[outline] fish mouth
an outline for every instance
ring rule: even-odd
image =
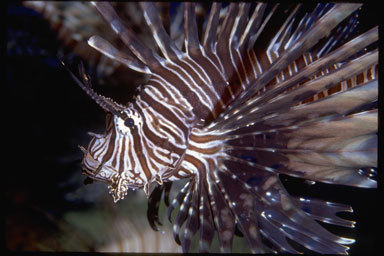
[[[89,154],[83,158],[82,165],[82,174],[90,178],[95,181],[99,181],[113,186],[117,185],[120,174],[119,172],[110,166],[102,162],[96,160]],[[123,179],[127,182],[126,184],[127,188],[135,190],[140,189],[144,187],[144,185],[138,184],[133,183],[127,179]]]
[[[100,162],[95,159],[88,153],[89,154],[85,155],[82,161],[82,174],[87,176],[93,180],[102,182],[106,183],[110,185],[113,183],[112,178],[115,174],[119,174],[116,170],[102,162]]]
[[[90,178],[94,181],[97,181],[109,184],[110,186],[112,183],[113,182],[109,179],[105,177],[99,176],[98,177],[96,172],[95,174],[95,170],[90,169],[83,166],[82,170],[82,174]]]

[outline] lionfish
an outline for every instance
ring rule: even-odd
[[[302,3],[278,13],[279,4],[255,3],[212,3],[202,25],[198,26],[195,3],[185,3],[182,15],[184,42],[181,46],[169,35],[169,22],[161,16],[155,4],[150,2],[139,3],[142,14],[159,51],[148,48],[123,21],[108,2],[95,2],[93,4],[132,53],[122,52],[100,36],[94,35],[88,40],[88,44],[110,58],[150,77],[132,102],[121,104],[98,94],[92,88],[90,79],[80,65],[81,79],[70,73],[79,86],[107,113],[105,134],[89,133],[92,137],[88,148],[80,147],[84,154],[82,162],[83,173],[93,180],[106,182],[115,202],[124,198],[130,189],[143,189],[149,198],[148,219],[153,228],[157,230],[159,205],[163,196],[168,206],[168,218],[173,224],[174,239],[181,245],[184,253],[190,250],[193,237],[199,232],[199,252],[208,252],[216,233],[221,252],[231,252],[234,233],[242,233],[253,253],[272,252],[297,253],[301,250],[292,245],[291,240],[308,249],[320,253],[346,253],[354,240],[334,235],[318,222],[352,228],[355,222],[338,217],[335,213],[352,211],[351,207],[343,204],[289,195],[281,180],[281,174],[316,182],[370,188],[376,188],[374,177],[377,163],[378,27],[373,28],[349,40],[357,22],[357,14],[362,4],[350,3],[321,3],[306,9]],[[172,181],[188,180],[169,205],[168,197]],[[269,26],[277,26],[277,32],[266,42]],[[172,214],[176,208],[178,213],[172,222]]]

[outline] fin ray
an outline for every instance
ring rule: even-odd
[[[147,74],[151,74],[151,73],[148,67],[142,63],[128,55],[121,52],[104,39],[96,35],[94,36],[93,36],[88,40],[88,44],[92,47],[99,51],[110,58],[119,62],[131,69],[139,72]]]
[[[217,41],[217,39],[216,35],[218,27],[220,11],[221,7],[221,3],[215,2],[213,3],[212,4],[211,9],[209,15],[207,19],[207,24],[204,33],[203,42],[203,46],[207,48],[212,52],[215,52],[215,45]]]
[[[308,31],[302,35],[295,44],[285,52],[271,65],[267,71],[262,73],[262,74],[251,88],[247,91],[240,95],[238,100],[233,105],[233,107],[237,107],[253,96],[254,94],[268,83],[278,74],[303,53],[307,51],[315,45],[319,40],[325,36],[338,24],[360,6],[359,4],[337,4],[311,27],[310,33]]]
[[[159,57],[154,53],[153,53],[151,49],[146,46],[138,39],[133,31],[125,26],[109,2],[93,2],[97,9],[111,26],[113,30],[117,33],[122,40],[138,58],[142,62],[146,65],[151,68],[159,66],[161,61]]]
[[[151,30],[154,38],[163,55],[170,60],[175,60],[179,58],[178,56],[181,56],[182,53],[177,47],[165,30],[163,25],[157,12],[155,4],[151,2],[140,2],[139,4],[143,12],[145,20],[147,24]]]
[[[192,53],[196,54],[200,53],[200,45],[196,20],[195,7],[195,3],[185,3],[184,6],[184,21],[185,19],[184,25],[185,43],[187,51],[188,54]]]

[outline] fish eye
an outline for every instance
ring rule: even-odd
[[[134,120],[132,118],[128,118],[124,121],[124,125],[128,127],[133,127],[134,125]]]

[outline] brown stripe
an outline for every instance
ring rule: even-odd
[[[135,161],[133,157],[133,153],[132,153],[134,148],[133,147],[133,141],[129,140],[128,143],[128,155],[132,170],[134,170],[136,166],[136,165]]]
[[[144,146],[147,150],[148,155],[150,160],[153,160],[160,164],[165,166],[169,164],[170,163],[165,162],[161,159],[157,157],[154,153],[154,151],[148,149],[152,148],[151,147],[148,143],[146,139],[143,139],[144,145]],[[168,157],[169,156],[164,154],[164,153],[157,151],[157,152],[166,157]],[[152,168],[156,169],[154,168],[157,167],[153,165],[151,161]],[[154,145],[156,148],[156,144],[151,141]],[[155,171],[158,172],[158,170]]]
[[[186,119],[192,119],[193,117],[191,113],[187,108],[182,105],[179,104],[174,101],[175,98],[180,98],[176,95],[168,93],[168,89],[163,86],[162,83],[155,80],[150,80],[148,84],[149,84],[155,87],[164,97],[169,99],[170,100],[166,101],[169,106],[172,106],[172,110],[176,112],[178,112],[178,117],[183,123],[184,121],[186,125],[191,123],[192,122]],[[152,103],[151,106],[156,105],[157,105],[156,101],[153,105]]]
[[[227,81],[224,80],[223,77],[207,58],[214,62],[218,69],[220,69],[220,64],[218,60],[216,55],[211,52],[206,50],[207,57],[203,56],[195,56],[191,55],[191,57],[194,61],[198,63],[203,67],[210,78],[215,89],[217,94],[220,96],[220,100],[224,103],[224,109],[218,103],[218,99],[213,100],[214,104],[214,108],[212,116],[212,120],[214,120],[215,116],[219,115],[225,108],[227,106],[232,102],[231,89],[227,84]]]
[[[133,143],[133,147],[136,154],[138,158],[142,168],[142,170],[144,173],[147,179],[147,181],[150,181],[152,177],[152,175],[149,169],[146,161],[146,157],[147,157],[143,152],[143,148],[141,144],[141,140],[140,139],[142,135],[138,133],[138,129],[137,128],[131,130],[132,137],[134,138]]]
[[[203,105],[199,98],[197,94],[190,89],[188,85],[184,83],[184,81],[180,79],[177,75],[170,71],[164,68],[160,68],[162,69],[156,69],[156,73],[172,85],[177,88],[187,101],[193,106],[193,110],[192,110],[196,116],[200,119],[200,118],[204,118],[209,115],[210,111],[210,109]],[[170,69],[177,72],[181,77],[185,78],[185,77],[181,75],[178,67],[174,65],[172,65],[168,63],[167,66]],[[188,79],[184,79],[188,82],[190,80]]]
[[[203,83],[197,76],[193,77],[194,71],[189,67],[186,64],[178,63],[175,65],[169,63],[169,64],[166,65],[171,69],[179,74],[189,85],[185,84],[180,78],[179,81],[181,81],[180,85],[184,85],[186,89],[188,89],[189,93],[184,96],[189,100],[187,101],[191,102],[189,99],[190,97],[192,101],[192,104],[191,104],[194,108],[193,112],[194,111],[196,115],[200,118],[205,118],[205,117],[210,115],[211,109],[210,109],[203,104],[200,99],[197,95],[201,95],[200,89],[195,87],[197,86],[193,83],[196,82],[196,79],[200,81],[201,84],[196,84],[198,85],[197,87],[201,86]],[[188,77],[180,67],[181,66],[186,69],[187,73],[189,69],[189,74],[192,78],[192,80]],[[205,92],[207,93],[207,89],[205,89],[199,88],[201,89]],[[194,88],[194,91],[193,91],[189,88]],[[173,85],[178,86],[178,83]],[[205,84],[204,87],[206,87]]]
[[[106,144],[106,140],[105,142],[100,144],[99,147],[98,147],[94,149],[91,149],[94,151],[90,153],[93,155],[97,155],[96,154],[100,155],[102,152],[99,153],[99,151],[101,151],[105,145]]]
[[[137,110],[144,120],[142,130],[143,134],[152,142],[156,145],[161,146],[159,147],[167,148],[167,149],[180,155],[182,154],[180,149],[176,147],[171,143],[168,142],[168,139],[166,139],[159,137],[154,133],[153,132],[150,127],[148,127],[147,123],[145,120],[144,114],[140,108],[136,107]]]
[[[149,112],[152,112],[151,116],[155,117],[153,112],[149,110],[153,109],[158,113],[159,113],[168,121],[172,123],[180,129],[181,129],[185,136],[184,136],[187,141],[188,128],[187,126],[166,107],[152,99],[152,97],[148,95],[144,90],[141,96],[141,100],[148,104],[152,108],[148,108]],[[178,143],[182,143],[179,137],[175,133],[174,137]],[[162,125],[163,128],[168,130],[169,129],[163,126]],[[172,134],[174,134],[172,131],[168,131]],[[157,121],[154,117],[155,123]],[[155,124],[156,127],[159,124]]]
[[[240,92],[241,88],[241,82],[235,70],[237,68],[232,64],[230,50],[231,49],[222,47],[217,49],[219,58],[221,59],[222,64],[224,68],[224,74],[228,81],[234,95],[236,95]]]
[[[239,80],[243,82],[244,86],[247,86],[247,81],[246,81],[248,77],[246,68],[245,63],[246,63],[245,60],[239,52],[235,51],[233,51],[233,58],[235,62],[237,65],[237,70],[239,74],[238,73]],[[244,64],[244,68],[243,66]],[[252,68],[251,66],[250,68]],[[247,59],[247,56],[246,57]]]
[[[201,135],[191,134],[190,136],[190,140],[194,141],[198,143],[205,143],[211,141],[218,140],[222,140],[223,138],[221,136],[217,135]]]
[[[115,143],[116,133],[115,129],[112,129],[111,131],[111,135],[108,146],[107,147],[105,154],[103,157],[102,162],[104,163],[110,159],[113,153]]]
[[[176,147],[171,143],[169,142],[167,138],[166,139],[158,137],[155,133],[153,133],[151,129],[145,124],[146,125],[143,125],[142,131],[147,138],[156,145],[162,148],[164,148],[173,152],[179,155],[182,155],[184,151],[185,150]]]
[[[96,138],[92,138],[88,146],[88,150],[90,153],[91,149],[95,152],[97,151],[97,150],[100,146],[97,148],[93,148],[95,144],[96,140]],[[102,146],[102,143],[101,144]]]
[[[187,161],[194,165],[199,171],[199,172],[204,171],[205,173],[206,169],[205,171],[205,165],[198,159],[188,154],[186,154],[185,158],[184,156],[184,161]],[[189,170],[188,172],[190,172]]]
[[[205,154],[214,154],[220,151],[222,147],[220,146],[213,147],[207,148],[201,148],[190,145],[188,146],[188,150],[193,150],[193,151]]]
[[[199,75],[200,74],[202,77],[206,77],[204,73],[200,72],[201,73],[197,74],[195,70],[193,70],[190,66],[183,62],[179,61],[176,64],[183,68],[192,78],[195,82],[209,97],[213,102],[217,101],[216,97],[213,93],[208,84],[199,77]],[[198,66],[187,57],[185,60],[187,62],[192,66],[199,72],[201,68]],[[182,74],[181,73],[186,80],[190,81],[188,77],[186,75]],[[201,64],[199,63],[205,58],[200,57],[197,63]],[[208,62],[203,64],[208,65]],[[202,67],[205,68],[205,66]]]
[[[225,91],[226,83],[218,72],[216,68],[208,60],[205,56],[200,55],[200,56],[193,58],[194,62],[189,58],[186,59],[186,62],[190,63],[196,70],[201,71],[201,69],[204,69],[205,73],[200,71],[200,75],[205,78],[207,82],[211,81],[212,84],[208,85],[203,81],[199,78],[197,81],[199,85],[209,96],[212,102],[214,107],[211,112],[214,120],[222,112],[226,105],[224,103],[221,96]]]
[[[249,54],[246,52],[242,52],[241,54],[241,58],[242,58],[245,69],[244,72],[245,75],[251,83],[256,79],[253,69],[257,70],[257,68],[253,66],[254,64],[250,58],[251,58],[251,53]],[[252,52],[254,51],[252,50],[251,50]]]
[[[120,175],[124,170],[124,160],[126,156],[124,155],[126,140],[126,136],[123,136],[121,140],[122,146],[121,150],[118,155],[119,161],[119,168],[118,170]]]

